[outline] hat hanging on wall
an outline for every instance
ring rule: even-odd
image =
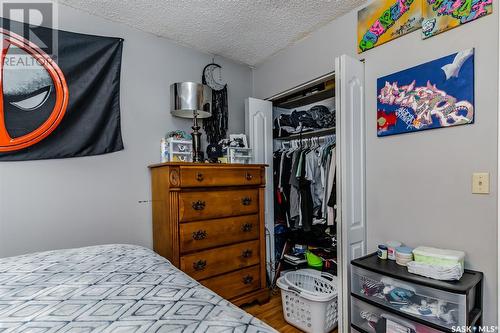
[[[212,63],[208,64],[203,70],[202,83],[208,85],[212,90],[212,117],[203,121],[203,128],[206,132],[208,144],[217,145],[219,141],[226,138],[228,127],[228,102],[227,85],[222,76],[222,67],[218,64],[216,64],[212,59]]]

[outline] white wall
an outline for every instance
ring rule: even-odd
[[[110,22],[61,5],[59,9],[59,29],[83,33],[121,37],[125,39],[123,53],[121,89],[122,132],[125,146],[125,151],[100,156],[57,160],[0,163],[0,257],[42,250],[82,246],[105,243],[131,243],[152,247],[151,205],[138,202],[151,199],[147,165],[159,162],[159,140],[168,130],[183,129],[190,132],[190,121],[171,117],[169,113],[169,87],[171,83],[181,81],[201,81],[202,69],[213,57],[122,25]],[[242,133],[244,129],[244,99],[250,95],[252,90],[252,74],[250,68],[219,58],[215,58],[223,67],[223,73],[228,82],[230,116],[229,123],[230,133]]]
[[[496,203],[498,191],[495,185],[497,180],[498,54],[498,8],[496,0],[494,14],[424,41],[420,38],[420,32],[414,32],[356,57],[366,58],[367,162],[367,214],[369,250],[375,250],[377,244],[393,239],[401,240],[411,246],[425,245],[464,250],[467,254],[466,261],[469,268],[483,271],[485,275],[485,324],[497,324],[497,212]],[[382,138],[376,137],[376,78],[471,47],[476,47],[475,65],[476,75],[476,122],[471,125]],[[334,58],[342,54],[356,55],[356,33],[357,11],[353,11],[331,23],[295,45],[281,52],[257,67],[254,73],[254,95],[258,98],[265,98],[334,70]],[[492,193],[484,196],[471,194],[471,174],[475,171],[486,171],[492,173]]]

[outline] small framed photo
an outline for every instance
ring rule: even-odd
[[[248,144],[246,134],[230,134],[229,139],[230,137],[230,145],[231,147],[248,148]]]

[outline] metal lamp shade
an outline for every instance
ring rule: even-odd
[[[193,82],[181,82],[179,83],[175,83],[170,86],[171,94],[171,114],[178,117],[194,119],[195,115],[199,118],[207,118],[211,117],[212,89],[205,85]]]

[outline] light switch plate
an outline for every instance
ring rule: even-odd
[[[472,193],[475,194],[489,194],[490,192],[490,177],[489,173],[474,173],[472,178]]]

